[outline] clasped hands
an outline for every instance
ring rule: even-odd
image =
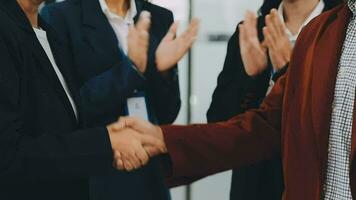
[[[172,68],[186,53],[191,47],[196,39],[198,32],[199,26],[199,22],[197,19],[193,19],[187,30],[180,35],[176,37],[179,24],[178,22],[173,23],[170,28],[168,32],[162,40],[158,46],[155,53],[155,60],[158,72],[164,72]],[[140,72],[143,73],[146,71],[148,58],[149,40],[149,32],[151,21],[151,17],[149,12],[143,11],[140,15],[139,20],[135,26],[131,26],[129,31],[128,38],[128,56],[132,61]]]
[[[132,171],[141,167],[145,165],[149,162],[150,158],[155,156],[161,154],[167,153],[167,149],[164,142],[163,132],[159,126],[156,126],[146,121],[137,118],[129,117],[121,117],[118,122],[112,124],[107,127],[108,130],[112,148],[113,149],[114,159],[113,164],[116,169],[121,170]]]

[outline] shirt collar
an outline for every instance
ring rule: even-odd
[[[325,7],[325,4],[323,0],[320,0],[318,4],[306,19],[302,25],[300,29],[296,35],[293,35],[288,29],[286,30],[288,35],[291,41],[292,40],[296,40],[296,39],[301,31],[304,27],[305,26],[313,19],[322,13]],[[279,5],[278,12],[282,20],[282,21],[286,21],[284,20],[283,11],[283,2]],[[352,1],[356,1],[356,0],[349,0]]]
[[[353,15],[355,15],[356,13],[356,0],[348,0],[348,6],[351,11],[352,11]]]
[[[133,24],[134,23],[134,19],[137,14],[137,8],[135,0],[130,0],[130,8],[127,13],[125,17],[124,18],[110,11],[108,6],[105,0],[99,0],[100,6],[103,13],[105,14],[108,19],[119,19],[124,21],[129,24]]]

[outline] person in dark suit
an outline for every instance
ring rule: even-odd
[[[285,72],[286,72],[292,49],[301,29],[304,26],[317,15],[334,7],[343,1],[337,0],[306,1],[270,0],[265,0],[260,10],[260,16],[256,19],[253,13],[247,13],[245,21],[240,23],[240,27],[236,31],[229,41],[227,53],[223,69],[218,78],[218,84],[214,92],[212,102],[207,114],[207,118],[210,123],[225,121],[238,114],[243,113],[249,109],[258,108],[260,104],[274,84]],[[283,185],[282,168],[280,159],[276,158],[275,160],[267,161],[249,166],[239,168],[233,170],[230,196],[230,200],[239,200],[280,199],[283,191]],[[273,8],[278,9],[282,19],[286,19],[281,23],[287,23],[287,30],[284,37],[279,37],[280,48],[276,51],[268,49],[269,55],[261,43],[265,40],[263,29],[266,25],[266,16]],[[299,9],[298,11],[290,14],[293,9]],[[241,27],[245,34],[240,34]]]
[[[52,25],[67,44],[75,61],[76,76],[80,81],[81,95],[87,117],[86,124],[89,128],[115,121],[119,116],[127,115],[128,100],[137,93],[144,96],[147,101],[148,113],[148,119],[152,122],[160,124],[168,124],[174,121],[180,109],[180,97],[177,68],[176,62],[166,64],[167,52],[175,49],[170,47],[168,51],[160,51],[160,44],[171,26],[170,37],[175,35],[177,24],[173,24],[173,15],[171,11],[142,0],[122,0],[116,1],[94,0],[68,0],[61,3],[53,4],[43,9],[42,14],[51,26]],[[92,177],[91,184],[91,198],[100,200],[121,199],[153,200],[169,198],[169,193],[163,182],[157,161],[152,161],[142,169],[132,173],[114,173],[110,176],[100,177]],[[148,11],[151,16],[150,37],[147,61],[142,65],[136,60],[128,43],[128,34],[130,26],[137,22],[139,14],[143,11]]]
[[[120,115],[125,115],[125,105],[127,98],[133,95],[134,91],[144,91],[150,104],[149,107],[153,116],[149,116],[161,124],[173,123],[180,109],[180,98],[178,78],[176,64],[170,69],[166,71],[162,71],[158,68],[155,54],[158,46],[173,22],[173,14],[167,10],[145,1],[140,0],[136,1],[121,1],[124,3],[135,3],[132,7],[125,5],[121,5],[127,8],[126,12],[122,18],[123,24],[114,22],[120,21],[118,14],[110,11],[109,3],[108,5],[105,0],[70,0],[59,3],[52,4],[41,11],[41,13],[45,19],[67,43],[75,62],[75,70],[80,83],[82,93],[83,103],[89,105],[85,107],[92,118],[86,119],[89,125],[94,126],[109,122],[115,121]],[[137,22],[139,14],[145,10],[151,13],[150,42],[149,46],[147,66],[140,68],[130,56],[127,44],[127,38],[121,29],[125,29],[130,25]],[[102,81],[110,82],[112,88],[104,90],[97,86],[99,78]],[[105,112],[97,108],[103,106],[108,107]],[[133,62],[122,62],[126,56]],[[94,86],[98,90],[92,90]],[[114,15],[117,15],[117,21]],[[112,19],[107,16],[113,16]],[[101,5],[101,2],[106,5]]]
[[[140,154],[144,157],[146,153],[141,145],[131,145],[135,143],[138,144],[140,136],[134,136],[132,132],[118,131],[115,124],[108,126],[104,125],[93,128],[82,129],[82,122],[83,116],[77,84],[72,72],[73,63],[68,51],[56,34],[38,15],[37,10],[42,1],[18,0],[0,0],[0,26],[4,28],[0,30],[0,139],[0,200],[21,200],[25,199],[48,200],[89,200],[89,180],[90,176],[111,174],[115,170],[113,166],[118,155],[125,155]],[[148,158],[140,160],[144,163],[148,162]]]

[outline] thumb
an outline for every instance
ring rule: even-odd
[[[124,118],[125,122],[125,126],[131,128],[136,131],[144,134],[149,129],[151,125],[150,122],[144,120],[139,118],[130,117],[126,117]]]
[[[144,148],[146,152],[149,156],[149,157],[153,157],[161,153],[162,151],[161,152],[158,148],[151,146],[146,146],[148,145],[144,146]]]
[[[142,134],[138,134],[137,136],[139,140],[140,140],[142,145],[146,145],[156,147],[160,147],[162,144],[162,142],[157,138],[151,135]]]
[[[119,131],[125,128],[126,127],[125,123],[125,119],[124,121],[123,117],[120,117],[118,121],[113,123],[112,124],[108,126],[110,130],[115,131]]]

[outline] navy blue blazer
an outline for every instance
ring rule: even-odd
[[[149,59],[147,72],[142,76],[132,67],[132,63],[120,50],[116,36],[105,15],[103,14],[98,0],[68,0],[61,3],[50,5],[41,12],[47,20],[60,34],[70,49],[76,64],[76,72],[80,82],[82,102],[84,106],[86,121],[89,127],[106,124],[116,120],[123,112],[123,105],[126,99],[133,94],[134,90],[141,90],[145,92],[151,108],[160,124],[173,123],[180,109],[180,98],[177,67],[170,71],[167,77],[163,77],[156,69],[154,53],[159,43],[165,35],[173,21],[173,16],[171,12],[158,6],[140,0],[136,1],[138,14],[135,19],[136,22],[141,11],[146,10],[151,13],[152,19],[150,34]],[[168,191],[163,182],[158,164],[154,161],[147,166],[135,172],[125,174],[117,172],[108,177],[93,177],[91,195],[92,199],[103,200],[118,199],[149,200],[169,199]]]
[[[119,116],[124,114],[124,104],[127,98],[131,96],[135,90],[145,91],[147,97],[150,104],[151,113],[155,115],[159,124],[167,124],[171,123],[176,119],[181,105],[177,70],[176,66],[169,72],[169,76],[163,77],[156,69],[154,53],[161,40],[168,30],[173,20],[173,14],[168,10],[141,0],[136,1],[138,14],[135,18],[135,23],[141,11],[144,10],[151,12],[152,18],[152,22],[150,32],[150,42],[148,68],[143,77],[132,67],[132,63],[122,52],[119,48],[119,42],[111,26],[102,11],[98,0],[68,0],[61,3],[53,4],[43,9],[42,15],[47,21],[63,37],[70,49],[76,64],[76,72],[80,83],[82,99],[86,113],[87,121],[90,127],[109,123],[115,121]]]
[[[14,0],[0,0],[0,27],[7,27],[0,30],[0,158],[0,200],[21,200],[25,199],[48,200],[89,200],[89,180],[90,176],[110,174],[113,169],[112,165],[112,150],[106,127],[81,130],[81,126],[78,122],[65,92],[46,54],[38,40],[25,14]],[[68,50],[62,44],[53,30],[40,19],[39,24],[42,29],[46,31],[48,38],[56,63],[64,78],[80,113],[80,104],[79,95],[73,75],[71,58],[67,54]]]

